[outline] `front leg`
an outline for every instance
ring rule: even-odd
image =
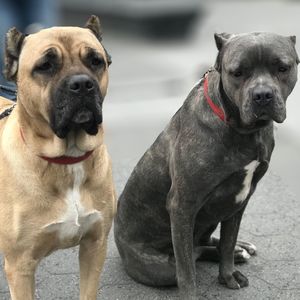
[[[188,202],[183,197],[179,197],[179,193],[174,193],[168,200],[168,210],[170,215],[172,240],[176,265],[176,276],[180,294],[182,299],[197,299],[196,276],[196,271],[195,260],[193,256],[193,239],[194,223],[196,214],[194,204]]]
[[[220,243],[219,247],[220,255],[219,278],[219,282],[226,285],[229,288],[233,289],[237,289],[248,286],[248,280],[243,274],[238,271],[234,271],[234,251],[236,244],[239,228],[244,209],[242,209],[228,220],[221,222]]]
[[[34,298],[35,287],[34,276],[38,261],[34,259],[30,255],[26,254],[20,254],[17,256],[5,256],[4,266],[12,300],[22,300],[24,299],[29,300],[33,300]]]
[[[106,255],[107,245],[107,238],[95,239],[89,237],[82,240],[80,244],[79,254],[80,268],[80,300],[96,300],[100,274],[102,270],[104,263]]]

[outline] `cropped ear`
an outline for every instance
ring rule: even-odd
[[[288,38],[291,42],[294,47],[294,48],[296,55],[296,63],[299,64],[300,60],[299,62],[299,58],[295,47],[296,43],[296,36],[288,36]]]
[[[225,43],[234,35],[230,34],[224,32],[219,34],[215,33],[214,36],[216,44],[218,50],[220,51]]]
[[[100,41],[102,41],[102,37],[101,26],[100,21],[98,17],[94,15],[90,15],[92,16],[90,17],[85,25],[85,27],[91,30],[99,40]]]
[[[4,74],[7,80],[12,81],[16,81],[18,69],[19,59],[23,42],[26,35],[20,32],[14,27],[7,32],[6,38],[5,57],[5,63]]]
[[[294,36],[289,36],[289,38],[295,46],[296,42],[296,36],[292,35]]]
[[[220,33],[220,34],[215,33],[214,36],[217,48],[219,52],[218,53],[216,61],[214,67],[218,72],[221,72],[222,61],[222,57],[223,53],[222,54],[221,50],[225,44],[230,38],[234,36],[233,34],[224,33]]]
[[[91,15],[91,16],[88,20],[85,26],[87,28],[91,30],[100,42],[102,42],[102,33],[100,21],[98,17],[94,15]],[[110,65],[112,62],[111,56],[110,56],[105,48],[104,48],[108,65]]]

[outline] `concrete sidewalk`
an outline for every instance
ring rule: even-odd
[[[294,197],[288,194],[285,187],[279,177],[273,174],[268,174],[261,182],[246,211],[242,224],[239,238],[253,242],[258,248],[258,255],[252,258],[249,263],[237,266],[248,278],[250,283],[249,287],[236,291],[225,288],[217,282],[218,268],[217,264],[205,262],[197,263],[197,275],[199,299],[217,299],[224,300],[235,299],[252,300],[261,299],[296,300],[300,299],[300,241],[299,206]],[[75,248],[56,252],[42,262],[36,275],[36,291],[37,299],[49,300],[68,299],[78,299],[79,291],[79,274],[77,254],[79,248]],[[161,289],[151,288],[137,283],[130,278],[125,273],[111,233],[109,241],[108,253],[99,289],[99,299],[116,300],[130,300],[178,299],[176,288]],[[130,172],[136,161],[133,160],[115,164],[114,169],[117,191],[120,193]],[[9,300],[8,288],[2,270],[0,276],[0,299]]]

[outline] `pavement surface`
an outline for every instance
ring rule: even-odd
[[[140,157],[150,145],[182,103],[186,95],[205,70],[213,64],[217,53],[213,39],[213,32],[272,31],[287,35],[297,34],[300,38],[300,28],[298,24],[300,9],[300,3],[287,1],[277,2],[254,1],[250,2],[211,1],[209,5],[200,7],[206,11],[206,17],[198,22],[188,38],[182,41],[152,41],[145,38],[113,32],[104,27],[104,37],[105,45],[114,58],[111,68],[111,83],[109,93],[105,101],[104,114],[106,140],[113,160],[114,177],[118,194],[121,192],[132,169]],[[202,262],[197,264],[197,275],[199,299],[241,299],[245,300],[262,299],[299,300],[300,296],[300,187],[299,183],[300,171],[300,121],[299,117],[300,103],[297,99],[300,95],[299,83],[288,101],[288,120],[276,130],[277,143],[269,171],[259,185],[249,204],[242,222],[239,238],[254,243],[258,249],[258,254],[246,264],[237,266],[248,278],[250,283],[249,287],[236,291],[227,289],[217,283],[218,264]],[[79,291],[78,247],[56,252],[47,258],[40,264],[36,277],[36,298],[45,300],[70,299],[78,299]],[[179,299],[176,288],[161,289],[151,288],[137,283],[126,275],[113,240],[110,234],[108,253],[99,288],[99,299],[119,300],[132,299]],[[4,274],[0,269],[0,300],[9,300],[9,294]],[[82,14],[81,18],[68,19],[68,23],[81,25],[87,17]]]

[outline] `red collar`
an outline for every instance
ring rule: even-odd
[[[65,165],[74,164],[78,163],[86,159],[92,154],[93,150],[87,152],[83,155],[78,157],[66,156],[54,157],[38,156],[41,158],[49,162],[50,163],[61,164]]]
[[[204,78],[204,95],[207,102],[211,108],[214,113],[224,122],[226,123],[227,122],[224,111],[223,112],[222,108],[216,105],[209,96],[208,93],[208,78],[207,73]]]
[[[41,158],[49,162],[49,163],[60,164],[64,165],[75,164],[87,159],[93,152],[93,151],[94,150],[86,152],[84,155],[78,157],[66,156],[54,157],[38,156]],[[21,127],[20,130],[21,137],[24,143],[26,144],[24,136]]]

